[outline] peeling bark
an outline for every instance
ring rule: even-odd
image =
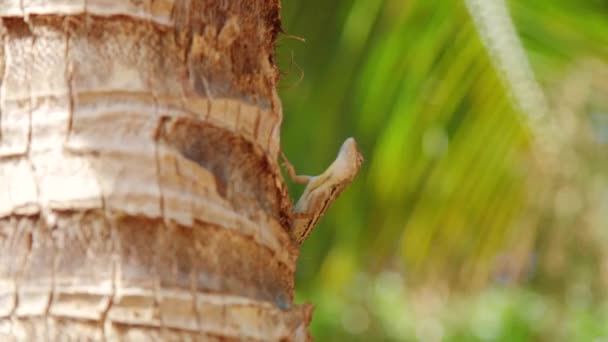
[[[189,0],[131,1],[90,0],[0,0],[1,33],[0,66],[0,340],[152,340],[201,340],[302,341],[310,339],[306,329],[310,319],[311,305],[293,306],[294,273],[297,249],[288,238],[291,205],[276,161],[280,144],[281,105],[275,91],[278,73],[273,60],[274,43],[280,28],[278,0],[201,1]]]

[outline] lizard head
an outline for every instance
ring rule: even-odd
[[[345,141],[341,147],[337,158],[346,161],[350,164],[350,168],[355,171],[352,176],[354,176],[360,168],[363,161],[363,157],[358,148],[355,139],[349,136]]]

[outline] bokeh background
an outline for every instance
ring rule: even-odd
[[[329,211],[302,249],[297,275],[297,300],[316,303],[311,332],[320,341],[608,341],[608,100],[608,0],[331,0],[284,0],[282,14],[285,33],[280,39],[277,55],[283,74],[280,89],[285,115],[282,133],[283,150],[301,174],[319,174],[331,163],[345,137],[355,136],[366,159],[361,173]],[[294,185],[289,189],[296,199],[303,187]]]

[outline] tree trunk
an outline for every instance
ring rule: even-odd
[[[0,0],[2,23],[0,115],[0,340],[307,340],[311,307],[293,305],[294,272],[297,249],[288,238],[291,205],[277,163],[282,109],[275,90],[278,72],[273,60],[274,41],[280,29],[278,0]]]

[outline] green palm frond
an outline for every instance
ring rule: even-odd
[[[501,246],[522,193],[517,166],[518,153],[526,143],[526,129],[493,65],[491,60],[463,3],[434,1],[412,2],[395,11],[396,3],[385,1],[363,5],[361,1],[351,3],[343,23],[334,23],[335,32],[324,33],[335,38],[328,64],[307,74],[301,87],[318,102],[297,98],[299,89],[284,91],[287,104],[293,95],[296,105],[287,107],[285,136],[300,135],[309,134],[315,139],[290,140],[285,146],[293,157],[297,165],[307,161],[299,156],[331,158],[342,136],[349,134],[358,137],[367,157],[363,174],[342,200],[364,211],[352,211],[344,204],[325,219],[312,241],[334,239],[334,246],[365,253],[350,256],[355,260],[363,256],[371,263],[381,263],[396,255],[401,255],[409,271],[423,271],[429,265],[446,265],[446,269],[435,271],[439,274],[464,267],[471,261],[490,258]],[[321,253],[326,244],[310,242],[303,255]],[[292,34],[301,35],[288,21],[285,26]],[[339,222],[344,229],[332,230],[331,221]],[[363,28],[353,24],[353,19],[362,21]],[[306,62],[303,57],[299,64],[306,70]],[[312,37],[307,44],[315,44]]]
[[[529,158],[552,150],[559,165],[560,151],[570,149],[573,143],[561,134],[557,114],[561,107],[552,91],[583,60],[599,61],[597,65],[608,65],[608,2],[600,0],[510,1],[450,1],[350,0],[332,1],[313,0],[284,2],[284,25],[287,33],[306,38],[306,43],[285,39],[280,42],[281,69],[289,75],[283,81],[282,97],[284,104],[283,149],[301,173],[319,173],[330,163],[343,139],[355,135],[366,159],[360,176],[327,213],[304,247],[298,268],[298,285],[302,294],[321,296],[331,304],[331,296],[345,293],[362,275],[389,268],[404,273],[408,283],[442,282],[452,285],[479,286],[494,278],[505,256],[525,263],[531,253],[543,254],[553,229],[551,213],[554,180],[541,179],[549,173],[536,172]],[[488,13],[474,3],[499,4],[507,17],[482,23]],[[546,199],[546,213],[531,207],[531,198]],[[293,87],[300,75],[294,62],[305,71],[303,80]],[[603,108],[596,100],[589,107]],[[506,22],[511,28],[498,27]]]

